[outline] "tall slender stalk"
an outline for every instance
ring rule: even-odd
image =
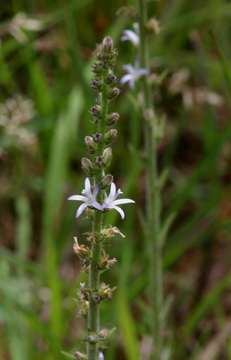
[[[98,292],[100,285],[100,274],[98,266],[100,259],[101,245],[99,240],[92,245],[92,259],[89,268],[88,288],[94,292]],[[88,338],[90,338],[91,334],[95,333],[96,335],[100,330],[100,314],[99,303],[97,302],[91,297],[89,301],[89,306],[87,323],[88,331]],[[90,342],[90,340],[87,344],[87,355],[89,360],[93,360],[98,359],[98,349],[97,342]],[[102,215],[95,212],[94,216],[94,220],[92,226],[92,232],[100,234],[102,226]]]
[[[94,217],[92,224],[92,233],[97,234],[97,240],[92,245],[92,260],[89,267],[89,271],[88,288],[92,289],[94,293],[98,293],[100,286],[100,272],[98,264],[99,264],[100,260],[102,244],[101,241],[101,234],[103,227],[103,213],[95,212]],[[105,143],[104,139],[106,130],[106,122],[108,114],[108,96],[107,92],[106,79],[108,74],[108,70],[102,72],[102,90],[100,102],[101,110],[101,115],[98,119],[98,130],[102,137],[97,150],[97,156],[101,155],[103,151]],[[92,333],[99,333],[100,329],[100,311],[99,307],[100,303],[96,301],[91,297],[89,302],[88,321],[88,339]],[[94,360],[99,358],[99,351],[98,347],[97,342],[88,342],[87,351],[87,355],[89,360]],[[94,177],[94,180],[96,184],[101,182],[103,177],[105,174],[104,167],[99,167],[99,168]],[[102,189],[99,193],[99,198],[102,202],[105,191]]]
[[[145,134],[145,142],[147,161],[147,184],[146,205],[147,227],[147,237],[149,250],[150,276],[150,298],[152,305],[152,329],[154,346],[153,351],[152,358],[156,360],[161,360],[163,351],[162,346],[162,312],[163,295],[162,272],[161,226],[160,222],[161,212],[161,190],[157,162],[157,153],[158,139],[156,135],[158,132],[158,121],[153,104],[151,88],[147,77],[143,77],[142,81],[144,114],[145,120],[144,130]],[[140,30],[140,63],[141,67],[150,70],[150,58],[148,38],[146,27],[148,18],[147,9],[147,0],[139,0]]]
[[[82,167],[87,176],[85,180],[85,187],[82,191],[81,195],[72,195],[68,199],[82,202],[77,211],[76,217],[79,217],[88,207],[88,212],[92,224],[91,229],[86,238],[88,245],[78,243],[77,237],[75,237],[74,251],[80,258],[83,270],[87,271],[88,275],[88,280],[87,284],[81,282],[79,294],[80,313],[87,318],[87,332],[86,341],[87,345],[86,354],[81,353],[77,351],[74,356],[78,359],[98,360],[104,358],[103,354],[108,340],[112,331],[101,328],[100,319],[100,303],[104,300],[110,300],[115,289],[106,284],[101,282],[101,274],[112,267],[116,263],[116,258],[110,258],[106,252],[104,246],[105,242],[117,235],[123,235],[118,228],[110,226],[105,227],[104,222],[104,213],[113,209],[117,211],[123,219],[125,216],[124,212],[119,205],[134,203],[132,199],[117,199],[122,193],[120,189],[116,190],[116,186],[110,173],[107,173],[112,157],[112,150],[110,146],[117,136],[117,131],[114,127],[119,118],[119,113],[109,113],[109,102],[119,94],[119,90],[116,86],[118,80],[114,73],[114,69],[117,52],[110,37],[106,37],[98,48],[96,54],[96,60],[93,66],[93,70],[95,77],[91,83],[92,88],[96,91],[96,104],[91,108],[91,112],[96,132],[90,136],[85,136],[85,143],[87,147],[88,157],[82,158]],[[108,196],[106,191],[110,186],[110,192]]]

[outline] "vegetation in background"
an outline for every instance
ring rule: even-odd
[[[122,64],[132,62],[135,49],[120,41],[123,30],[137,21],[137,5],[135,1],[109,1],[75,0],[67,2],[15,0],[1,4],[0,45],[0,165],[0,237],[1,241],[0,256],[0,359],[65,359],[79,347],[75,339],[82,337],[84,325],[74,314],[77,310],[76,291],[83,279],[78,261],[72,252],[71,236],[76,232],[76,223],[73,218],[73,212],[66,200],[73,188],[80,189],[82,183],[81,158],[84,153],[82,138],[91,132],[88,110],[93,102],[93,95],[88,86],[93,48],[106,34],[110,34],[121,53],[118,71],[122,76]],[[169,168],[169,178],[163,189],[163,217],[173,213],[177,215],[163,250],[164,290],[169,299],[171,313],[166,330],[171,340],[173,359],[229,359],[231,355],[230,330],[230,211],[231,145],[230,103],[231,85],[230,62],[230,27],[231,5],[225,0],[192,1],[164,0],[147,2],[149,15],[159,19],[161,30],[150,46],[150,66],[153,74],[155,108],[166,115],[166,133],[156,149],[160,169]],[[145,188],[143,140],[137,96],[124,88],[113,109],[121,114],[119,129],[121,135],[115,150],[112,172],[119,174],[116,182],[124,184],[124,191],[136,200],[136,211],[128,209],[126,222],[122,223],[115,213],[110,214],[107,221],[114,226],[119,225],[127,239],[116,239],[110,246],[110,254],[118,259],[118,266],[105,276],[105,282],[119,285],[112,302],[103,304],[102,320],[106,327],[117,326],[117,331],[107,354],[107,359],[146,359],[150,351],[151,305],[146,292],[149,282],[143,213]],[[87,232],[86,222],[78,225],[78,232]]]

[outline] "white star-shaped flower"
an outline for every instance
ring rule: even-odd
[[[139,27],[138,23],[134,23],[133,26],[134,31],[129,29],[126,29],[124,30],[122,35],[121,38],[122,41],[129,41],[136,47],[138,46],[140,41],[139,36]]]
[[[122,76],[121,80],[120,80],[122,84],[126,84],[126,82],[129,86],[129,87],[133,89],[135,86],[135,82],[140,78],[143,76],[148,75],[148,70],[144,68],[140,68],[135,66],[130,65],[132,64],[126,64],[128,65],[124,65],[123,68],[126,72],[127,73],[123,76]]]
[[[116,190],[116,185],[112,182],[111,184],[110,191],[109,195],[105,197],[104,203],[102,205],[103,209],[115,209],[120,215],[123,220],[125,218],[125,214],[124,212],[118,205],[128,204],[131,203],[135,203],[135,201],[126,198],[122,199],[117,199],[120,194],[121,196],[122,192],[120,189]]]
[[[92,188],[91,185],[89,178],[86,178],[85,181],[85,186],[81,193],[83,194],[81,195],[73,195],[69,197],[68,196],[68,200],[80,201],[84,203],[82,204],[81,204],[77,210],[76,215],[77,218],[82,214],[87,207],[95,208],[96,209],[102,211],[103,209],[102,207],[96,200],[97,195],[99,190],[97,186],[96,186]]]

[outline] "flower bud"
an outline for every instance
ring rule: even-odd
[[[93,106],[92,107],[90,111],[93,117],[94,116],[95,118],[99,118],[101,114],[101,106],[97,104]]]
[[[107,175],[102,178],[102,179],[101,183],[103,188],[108,187],[106,186],[110,186],[113,181],[113,176],[110,174]]]
[[[97,146],[95,142],[94,141],[93,137],[91,136],[86,136],[85,139],[85,143],[88,148],[91,152],[95,150]]]
[[[94,141],[97,143],[99,143],[100,142],[102,138],[102,134],[97,132],[97,134],[96,132],[93,136]]]
[[[92,68],[92,70],[96,75],[96,76],[100,74],[102,71],[102,66],[101,62],[97,62],[93,64],[91,68]]]
[[[95,304],[100,303],[101,299],[100,295],[96,292],[95,292],[93,293],[92,293],[91,297],[93,301]]]
[[[95,79],[91,81],[90,85],[93,90],[100,91],[102,83],[101,85],[101,82],[98,80]]]
[[[114,141],[116,139],[118,132],[116,129],[110,129],[105,135],[105,142],[109,144],[110,143]]]
[[[83,171],[84,171],[88,174],[91,170],[93,168],[93,164],[92,164],[91,160],[85,157],[84,156],[81,160],[81,163]]]
[[[120,93],[120,90],[119,89],[115,87],[116,88],[111,89],[109,92],[108,97],[109,99],[113,99],[117,97]]]
[[[103,40],[102,45],[103,47],[103,51],[104,49],[107,53],[108,52],[112,51],[113,47],[113,41],[111,37],[110,36],[106,36]]]
[[[111,113],[108,117],[107,121],[109,126],[113,125],[117,123],[120,117],[119,113],[115,112]]]
[[[107,84],[112,85],[116,84],[118,82],[118,78],[112,73],[109,73],[106,79]]]
[[[97,156],[95,162],[98,167],[102,167],[104,163],[103,161],[103,157],[101,156]]]
[[[112,158],[112,149],[109,147],[108,147],[104,149],[102,157],[103,158],[103,162],[105,166],[109,166],[111,162]]]

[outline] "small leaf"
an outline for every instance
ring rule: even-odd
[[[175,219],[176,215],[177,214],[173,212],[173,213],[170,214],[163,225],[161,230],[160,233],[160,242],[161,246],[163,246],[167,235],[170,228],[172,224]]]

